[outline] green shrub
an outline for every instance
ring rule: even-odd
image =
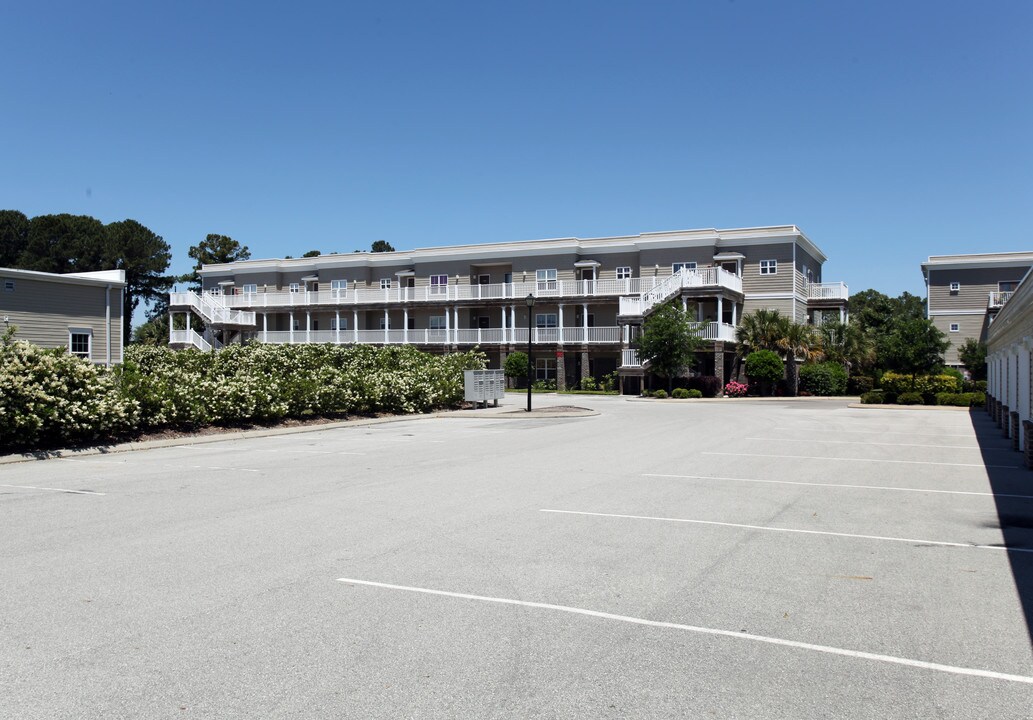
[[[969,393],[986,393],[987,389],[987,381],[983,380],[977,381],[967,381],[963,383],[962,392]]]
[[[678,387],[680,388],[675,388],[672,392],[671,397],[677,399],[689,399],[689,392],[687,389]]]
[[[765,382],[776,382],[782,378],[784,370],[783,362],[776,352],[768,350],[760,350],[750,353],[745,359],[746,374],[751,380]]]
[[[861,395],[871,391],[874,387],[874,378],[866,376],[852,376],[848,379],[847,388],[847,393],[852,394]]]
[[[532,385],[532,389],[538,391],[549,391],[556,390],[557,386],[555,379],[546,379],[544,380],[535,380]]]
[[[885,391],[899,393],[912,392],[924,395],[928,393],[934,394],[942,392],[951,392],[956,393],[962,391],[962,381],[954,375],[929,375],[913,378],[909,375],[903,375],[891,372],[885,372],[881,380],[881,386]]]
[[[617,371],[610,372],[602,378],[599,389],[609,392],[613,392],[617,390],[619,382],[619,375]]]
[[[866,404],[882,404],[884,401],[883,393],[879,390],[873,390],[862,394],[860,397],[861,403]]]
[[[938,393],[936,396],[936,404],[965,407],[980,406],[985,405],[985,393],[972,392],[970,393]]]
[[[833,396],[846,394],[847,378],[846,370],[839,363],[831,362],[805,364],[799,367],[799,380],[800,390],[818,396]]]
[[[883,402],[886,404],[895,404],[897,401],[898,394],[894,392],[883,391]]]
[[[687,397],[691,399],[699,399],[703,397],[703,393],[697,389],[687,389]]]
[[[687,377],[686,383],[686,387],[691,390],[697,390],[701,392],[703,397],[714,398],[720,395],[722,388],[722,384],[719,377],[707,375]]]
[[[580,389],[587,391],[594,391],[599,389],[598,385],[596,381],[593,377],[586,377],[581,379],[580,384]]]
[[[966,393],[970,399],[970,405],[974,407],[984,407],[986,400],[986,396],[984,392],[972,392]]]
[[[662,389],[658,389],[653,393],[653,397],[660,399],[665,399],[669,396],[666,391]]]
[[[505,377],[518,378],[527,378],[529,373],[528,354],[518,351],[509,354],[506,359],[503,365],[503,369]]]
[[[924,400],[922,394],[915,392],[906,392],[900,394],[897,399],[897,403],[903,405],[916,405],[923,404]]]

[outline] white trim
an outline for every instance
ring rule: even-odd
[[[798,294],[794,292],[787,293],[744,293],[744,299],[760,300],[779,299],[794,299]]]
[[[67,347],[69,354],[81,357],[92,362],[93,341],[94,331],[92,328],[75,327],[68,327],[68,338]],[[73,335],[87,335],[87,351],[85,356],[79,353],[73,351]]]
[[[87,273],[74,273],[62,274],[7,268],[0,268],[0,275],[7,279],[21,277],[25,279],[100,287],[111,286],[122,286],[126,284],[124,270],[99,271]]]
[[[940,317],[954,315],[982,315],[986,314],[986,309],[981,309],[979,310],[930,310],[929,313],[930,318],[934,316]]]

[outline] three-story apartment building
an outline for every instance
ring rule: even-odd
[[[845,318],[848,291],[844,283],[822,283],[823,252],[794,225],[743,229],[674,231],[589,239],[569,238],[428,248],[397,252],[339,254],[297,259],[251,260],[203,267],[201,293],[172,293],[172,344],[208,349],[227,342],[415,344],[434,352],[478,346],[488,354],[491,367],[500,367],[508,353],[527,348],[529,333],[538,379],[555,379],[561,389],[589,376],[600,377],[617,369],[626,378],[639,378],[645,371],[631,345],[642,323],[661,302],[679,302],[702,324],[701,331],[710,344],[704,372],[728,377],[736,326],[742,315],[758,308],[777,309],[800,322],[820,323],[825,317]],[[176,318],[191,313],[201,316],[208,329],[202,337]]]
[[[927,316],[951,341],[945,357],[946,364],[955,367],[963,366],[958,354],[958,348],[968,339],[973,338],[986,343],[989,327],[1033,263],[1033,252],[1010,252],[931,256],[921,265],[927,288]]]

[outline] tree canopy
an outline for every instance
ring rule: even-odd
[[[929,321],[922,318],[912,318],[897,323],[891,332],[887,335],[882,344],[884,360],[890,368],[914,377],[921,373],[929,372],[943,364],[943,355],[950,343],[942,332]]]
[[[250,259],[251,255],[249,248],[228,236],[217,234],[207,234],[206,239],[188,249],[188,256],[196,261],[192,273],[185,275],[180,279],[190,283],[190,289],[195,292],[200,292],[201,284],[199,272],[203,265],[221,264]]]
[[[698,336],[699,324],[690,322],[685,311],[675,304],[668,303],[657,308],[644,322],[642,332],[637,341],[638,352],[641,360],[651,364],[651,370],[658,375],[667,379],[668,392],[672,391],[674,378],[690,366],[694,359],[694,352],[705,342]]]
[[[391,244],[384,240],[375,240],[371,246],[371,252],[375,253],[386,252],[394,252],[395,248]]]
[[[21,211],[11,210],[0,210],[0,267],[16,267],[27,243],[29,224],[29,220]]]
[[[986,363],[987,351],[987,345],[974,338],[968,338],[958,349],[959,357],[961,361],[969,371],[973,380],[986,380],[987,376],[987,367]]]

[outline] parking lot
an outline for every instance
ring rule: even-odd
[[[646,401],[618,397],[536,396],[536,405],[576,404],[599,412],[587,418],[486,411],[285,435],[0,465],[0,535],[4,611],[0,616],[0,715],[12,718],[214,717],[509,718],[1028,718],[1033,716],[1033,477],[983,414],[940,410],[850,408],[841,400],[731,401]],[[509,397],[503,411],[521,408],[523,397]]]

